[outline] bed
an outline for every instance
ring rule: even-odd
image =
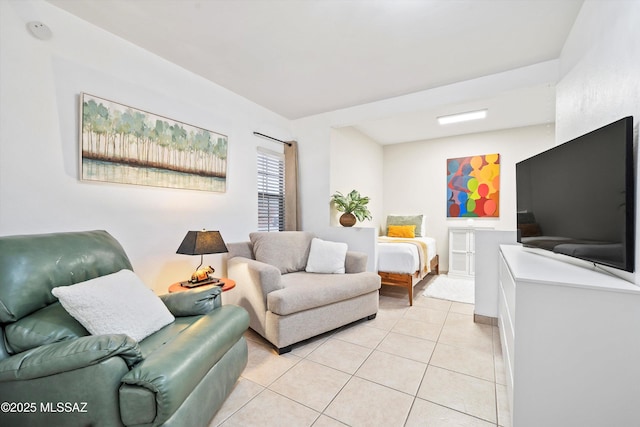
[[[408,290],[409,305],[413,305],[413,288],[418,282],[431,273],[439,274],[439,258],[437,254],[436,241],[433,237],[424,236],[424,217],[420,215],[412,215],[410,216],[388,216],[387,221],[387,231],[385,236],[379,236],[377,245],[378,259],[378,271],[383,285],[403,287]],[[398,227],[403,228],[400,233]],[[412,229],[413,233],[407,231]]]

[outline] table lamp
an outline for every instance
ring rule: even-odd
[[[229,252],[219,231],[209,231],[203,230],[201,231],[188,231],[176,253],[190,255],[201,255],[201,261],[191,278],[188,282],[192,283],[207,284],[219,281],[210,277],[215,270],[211,267],[200,269],[203,263],[203,254],[225,253]]]

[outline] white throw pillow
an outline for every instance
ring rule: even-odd
[[[314,237],[311,242],[310,251],[305,271],[312,273],[345,274],[345,262],[348,245],[345,243],[325,241]]]
[[[65,310],[88,330],[92,335],[113,334],[126,334],[135,340],[140,341],[175,320],[173,316],[162,302],[160,298],[139,279],[135,273],[129,270],[121,271],[72,285],[53,288],[51,293],[57,297]]]

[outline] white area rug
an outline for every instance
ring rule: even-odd
[[[425,296],[459,302],[474,304],[475,300],[475,285],[473,279],[455,277],[451,277],[444,275],[439,275],[428,285],[423,294]]]

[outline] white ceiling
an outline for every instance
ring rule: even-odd
[[[558,58],[583,0],[199,0],[47,0],[52,4],[212,81],[287,118],[294,119],[387,99],[508,71]],[[393,143],[554,121],[553,85],[535,85],[466,101],[352,125],[381,143]],[[433,126],[435,115],[474,109],[476,105],[489,110],[489,118],[483,125],[464,125],[445,128]]]

